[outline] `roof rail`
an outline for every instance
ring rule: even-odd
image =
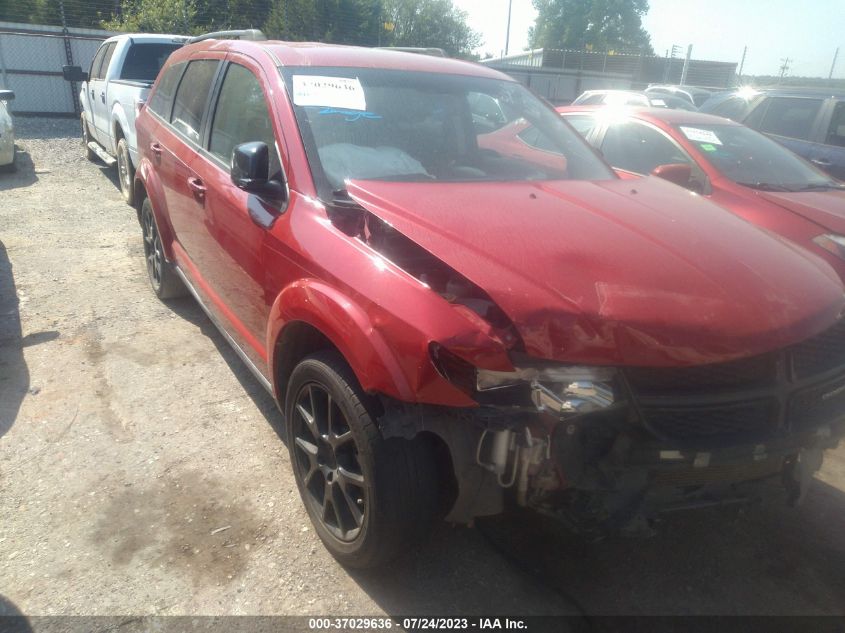
[[[426,47],[387,47],[375,47],[386,50],[390,50],[402,52],[407,52],[420,54],[439,57],[447,57],[446,53],[442,48]]]
[[[232,30],[212,32],[208,33],[188,39],[187,42],[189,44],[207,40],[216,39],[244,40],[261,41],[268,39],[260,29],[244,29],[242,30]]]

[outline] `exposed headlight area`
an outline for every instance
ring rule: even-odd
[[[845,236],[834,234],[822,234],[813,239],[813,242],[819,246],[845,260]]]
[[[613,383],[618,371],[614,367],[540,364],[520,366],[509,372],[478,369],[439,345],[433,344],[431,348],[432,361],[440,374],[481,403],[506,404],[533,406],[540,412],[562,417],[589,413],[610,407],[619,400]]]

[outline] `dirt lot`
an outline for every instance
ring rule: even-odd
[[[18,120],[19,171],[0,180],[0,597],[25,614],[334,614],[572,614],[578,602],[588,614],[845,614],[845,449],[830,454],[814,490],[800,511],[773,504],[745,511],[713,510],[673,516],[651,540],[614,540],[590,545],[544,521],[523,517],[486,522],[482,530],[440,526],[430,545],[382,573],[353,574],[338,566],[321,546],[299,501],[274,404],[190,299],[162,305],[149,290],[143,265],[140,231],[133,211],[122,202],[112,172],[83,159],[75,121]]]

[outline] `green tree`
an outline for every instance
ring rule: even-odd
[[[535,23],[529,32],[530,45],[534,48],[583,49],[586,45],[596,51],[617,50],[643,50],[648,54],[653,52],[649,35],[642,26],[642,18],[648,11],[648,0],[532,0],[537,15]]]
[[[206,30],[197,21],[197,8],[195,0],[122,0],[120,17],[115,17],[102,23],[102,27],[106,29],[133,32],[148,32],[193,34]]]
[[[316,29],[316,7],[313,0],[274,0],[267,19],[263,28],[268,37],[288,41],[297,41],[314,40],[319,38]]]
[[[70,27],[98,28],[100,21],[109,17],[115,8],[115,0],[63,0],[66,24]],[[31,2],[13,1],[9,4],[13,9],[11,13],[16,21],[18,20],[38,24],[61,25],[61,4],[59,0],[35,0]],[[0,15],[6,14],[0,8]]]
[[[451,0],[385,0],[384,9],[384,21],[393,31],[386,31],[381,43],[386,41],[395,46],[443,48],[450,56],[471,57],[473,50],[481,44],[481,35],[470,28],[467,22],[467,14],[454,6]]]

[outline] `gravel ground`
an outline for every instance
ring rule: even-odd
[[[299,501],[275,406],[191,299],[161,304],[149,290],[143,265],[140,231],[133,211],[122,202],[113,172],[83,159],[75,121],[17,119],[19,170],[0,179],[0,598],[27,615],[276,614],[572,614],[576,601],[590,614],[839,614],[845,610],[845,449],[832,452],[803,509],[769,505],[745,511],[712,510],[672,516],[651,540],[615,539],[591,545],[536,517],[517,516],[485,522],[482,529],[439,526],[430,544],[381,573],[351,573],[337,565],[320,544]]]

